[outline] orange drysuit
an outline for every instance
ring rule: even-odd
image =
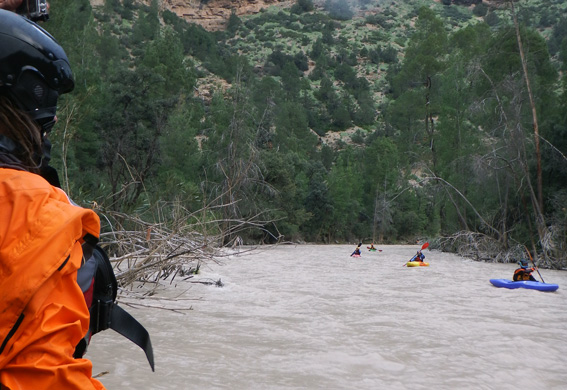
[[[86,333],[89,326],[89,312],[82,292],[76,281],[77,271],[82,262],[82,240],[88,234],[98,238],[100,227],[99,217],[93,211],[72,205],[63,191],[50,185],[40,175],[0,167],[0,390],[31,390],[52,389],[79,390],[105,389],[101,383],[92,378],[92,364],[89,360],[72,358],[75,347]]]

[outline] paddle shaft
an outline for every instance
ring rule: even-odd
[[[542,276],[531,255],[531,254],[527,248],[528,247],[525,247],[526,251],[527,252],[530,259],[532,263],[536,269],[537,272],[542,282],[545,283],[545,282]]]

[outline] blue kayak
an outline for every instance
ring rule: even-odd
[[[506,279],[490,279],[490,281],[493,285],[497,287],[501,287],[511,289],[523,288],[528,289],[532,289],[542,291],[552,292],[557,290],[559,286],[556,284],[552,284],[534,281],[514,281]]]

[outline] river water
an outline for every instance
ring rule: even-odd
[[[354,245],[300,245],[258,250],[246,255],[232,255],[202,267],[200,275],[185,282],[178,278],[156,298],[145,300],[142,308],[126,308],[150,331],[157,369],[152,373],[141,349],[110,330],[94,336],[87,355],[94,363],[93,374],[106,373],[99,378],[108,390],[137,389],[241,389],[245,390],[286,389],[567,389],[567,371],[564,366],[567,355],[567,271],[541,270],[545,282],[559,284],[560,289],[552,293],[523,289],[511,290],[493,287],[489,278],[511,278],[516,265],[479,263],[452,254],[424,250],[429,267],[404,267],[405,262],[414,255],[419,246],[379,246],[382,252],[363,251],[361,258],[350,258]],[[189,282],[194,281],[217,281],[220,277],[225,287]]]

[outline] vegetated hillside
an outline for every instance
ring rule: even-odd
[[[191,23],[197,23],[209,31],[225,30],[229,18],[233,14],[240,17],[244,17],[256,14],[263,11],[272,6],[283,8],[290,8],[298,2],[294,0],[210,0],[197,2],[189,0],[164,0],[160,6],[171,11],[181,18]],[[352,12],[354,16],[361,16],[370,8],[380,5],[385,6],[393,3],[389,0],[376,1],[358,0],[343,0],[331,2],[324,0],[312,0],[313,8],[322,9],[332,3],[341,4],[338,8],[342,9],[343,13],[347,14]],[[489,7],[497,7],[501,1],[497,0],[451,0],[429,0],[427,1],[446,5],[452,5],[469,7],[483,3]],[[99,6],[104,2],[99,0],[91,0],[92,5]]]
[[[382,242],[413,242],[421,237],[445,236],[444,247],[456,250],[463,248],[484,259],[480,252],[500,253],[489,257],[508,260],[507,251],[532,243],[548,258],[565,261],[567,229],[564,205],[567,200],[566,129],[567,96],[562,85],[567,53],[565,5],[564,1],[517,1],[517,13],[532,95],[528,96],[516,35],[509,10],[488,8],[484,3],[468,6],[421,0],[312,3],[308,0],[299,0],[289,8],[271,6],[252,16],[230,15],[224,30],[209,31],[176,15],[156,1],[147,4],[113,1],[92,9],[86,0],[53,0],[54,20],[46,24],[67,50],[77,79],[75,93],[62,98],[60,124],[53,132],[54,144],[69,146],[53,152],[65,154],[65,175],[74,199],[94,199],[106,208],[159,221],[179,217],[179,210],[199,210],[200,227],[222,233],[222,245],[237,240],[239,235],[247,242],[283,240],[325,242],[371,240]],[[534,137],[531,101],[538,112],[541,138]],[[536,140],[541,141],[541,154],[537,152]],[[194,221],[196,214],[181,218]]]
[[[509,19],[506,11],[499,10],[503,1],[457,0],[314,0],[252,0],[212,0],[196,2],[185,0],[168,0],[159,4],[162,9],[171,11],[183,20],[202,27],[206,30],[220,33],[215,36],[219,46],[233,54],[246,58],[259,77],[270,76],[280,77],[285,61],[293,60],[301,74],[301,81],[311,84],[311,95],[320,90],[322,79],[322,68],[328,65],[332,68],[341,65],[337,72],[324,72],[339,95],[356,95],[362,85],[357,81],[364,80],[365,98],[372,101],[361,102],[356,96],[351,103],[359,109],[366,108],[365,120],[313,122],[311,128],[326,142],[336,147],[342,142],[350,143],[353,135],[359,140],[376,125],[391,88],[388,76],[402,62],[407,43],[413,32],[419,6],[429,6],[444,22],[447,30],[454,31],[467,25],[486,21],[493,26],[498,26],[500,14]],[[551,32],[553,16],[566,11],[560,1],[522,0],[520,18],[537,28],[545,35]],[[226,74],[219,74],[210,61],[199,68],[205,72],[197,80],[198,95],[207,101],[215,88],[227,89],[231,84]],[[316,65],[325,46],[325,61],[331,63]],[[193,57],[198,65],[202,65],[200,59]],[[374,111],[374,119],[370,120],[370,111]],[[417,85],[426,81],[413,80]]]
[[[429,0],[310,1],[296,2],[291,8],[289,2],[254,2],[253,12],[247,12],[249,8],[237,2],[231,9],[235,12],[223,23],[228,35],[219,42],[234,54],[245,57],[254,68],[259,77],[270,76],[281,77],[282,68],[288,60],[294,62],[301,74],[302,81],[310,83],[312,95],[320,91],[323,72],[339,95],[355,95],[361,86],[358,81],[363,80],[369,92],[375,114],[374,120],[355,120],[347,126],[340,121],[324,124],[312,123],[312,129],[326,142],[336,146],[338,139],[350,144],[353,134],[359,140],[372,130],[380,117],[383,105],[393,90],[388,78],[403,60],[408,42],[414,32],[418,9],[422,6],[430,7],[444,23],[447,32],[456,31],[468,25],[485,22],[497,29],[502,17],[504,25],[511,23],[508,12],[502,9],[502,1],[455,1]],[[553,25],[554,16],[565,12],[566,6],[559,1],[545,2],[538,0],[523,1],[519,13],[520,20],[537,29],[545,36],[550,36]],[[220,8],[226,7],[226,2],[209,1],[205,4],[216,15],[220,15]],[[205,95],[209,79],[204,77],[201,90]],[[361,101],[354,96],[354,105],[360,109]],[[321,55],[325,57],[322,64],[316,65]],[[412,80],[417,86],[426,80]],[[333,71],[323,70],[328,65]],[[188,19],[199,24],[197,19]]]

